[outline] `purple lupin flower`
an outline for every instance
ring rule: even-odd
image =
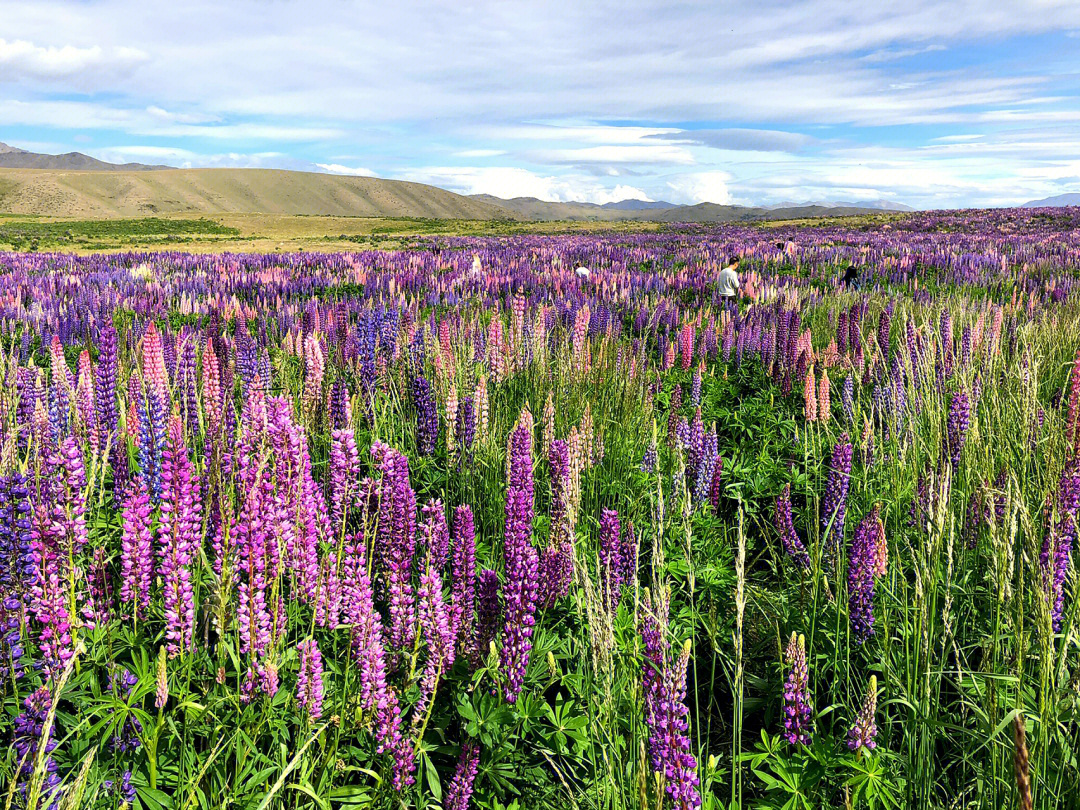
[[[875,738],[877,734],[875,719],[877,700],[877,680],[875,675],[871,675],[863,703],[849,732],[847,745],[850,750],[857,751],[863,748],[873,750],[876,746]]]
[[[947,425],[948,454],[954,469],[958,467],[970,424],[970,404],[967,395],[962,391],[956,391],[950,401]]]
[[[297,701],[312,720],[317,720],[322,716],[324,693],[322,656],[316,641],[311,638],[298,643],[297,648],[300,659],[300,665],[297,682]]]
[[[822,533],[830,539],[829,549],[838,549],[844,534],[847,498],[850,485],[850,479],[853,455],[853,447],[846,432],[841,435],[834,447],[830,463],[823,500],[822,521]]]
[[[786,650],[785,657],[789,668],[783,691],[784,737],[791,745],[805,745],[810,743],[812,716],[812,708],[809,690],[809,673],[806,655],[804,637],[793,632]]]
[[[344,552],[343,575],[342,620],[351,627],[351,643],[354,660],[359,671],[359,697],[362,710],[373,715],[375,735],[378,753],[389,753],[393,758],[392,785],[398,790],[414,782],[415,763],[412,746],[402,732],[402,722],[397,692],[387,683],[386,651],[382,621],[374,606],[372,587],[368,573],[363,535],[354,535],[347,540]]]
[[[121,540],[121,580],[120,599],[132,603],[132,617],[137,623],[141,611],[149,606],[151,578],[153,571],[150,498],[146,481],[139,477],[137,485],[128,493],[123,510],[123,532]]]
[[[494,641],[496,630],[503,616],[498,577],[496,572],[490,569],[483,569],[478,576],[476,588],[476,613],[472,648],[470,656],[470,665],[473,670],[477,669],[484,661]]]
[[[330,508],[330,517],[335,535],[339,536],[343,530],[349,509],[353,506],[357,493],[357,486],[360,470],[360,459],[353,431],[349,427],[333,430],[329,458]]]
[[[690,752],[691,743],[688,734],[688,709],[685,703],[686,675],[691,649],[690,639],[685,642],[679,654],[672,659],[667,638],[668,604],[666,596],[657,594],[650,597],[650,603],[642,616],[641,634],[644,646],[644,656],[642,680],[646,723],[649,729],[648,747],[653,771],[663,776],[666,792],[678,810],[693,810],[701,805],[696,759]]]
[[[874,608],[873,604],[875,576],[878,550],[880,542],[878,535],[881,525],[879,517],[879,507],[875,506],[873,510],[865,516],[856,529],[851,546],[848,563],[849,614],[853,633],[859,644],[864,643],[874,632]]]
[[[457,649],[463,653],[472,641],[475,616],[476,572],[476,551],[474,518],[472,510],[468,505],[460,505],[455,509],[453,529],[453,549],[451,559],[451,625],[453,634],[457,641]]]
[[[468,810],[475,780],[478,771],[480,746],[476,741],[470,739],[463,744],[461,753],[454,774],[448,787],[444,810]]]
[[[623,582],[622,579],[625,566],[622,559],[622,545],[620,537],[620,526],[618,513],[614,510],[604,509],[601,514],[599,548],[600,570],[604,602],[609,612],[614,612],[621,600]]]
[[[504,587],[505,621],[503,629],[500,662],[504,678],[503,693],[507,702],[514,704],[522,688],[530,653],[538,591],[538,555],[531,542],[534,499],[532,468],[532,436],[528,424],[522,422],[512,431],[509,450],[510,472],[505,512],[504,549],[505,583]]]
[[[802,569],[809,570],[811,561],[803,543],[799,537],[793,522],[790,484],[785,484],[784,491],[776,498],[775,509],[775,525],[780,537],[785,553],[793,559]]]
[[[431,563],[437,571],[442,571],[445,567],[450,555],[450,535],[446,520],[444,507],[441,499],[428,502],[421,509],[423,521],[420,527],[420,532],[424,547],[430,556]]]
[[[389,604],[389,642],[392,649],[403,650],[412,647],[416,630],[416,610],[413,586],[413,566],[416,544],[416,496],[409,483],[408,458],[398,451],[377,442],[371,449],[383,472],[379,490],[379,535],[376,546],[380,553],[380,565],[386,573],[386,586]]]

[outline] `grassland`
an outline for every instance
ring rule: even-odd
[[[193,252],[256,252],[337,251],[405,248],[415,241],[415,237],[432,235],[491,236],[526,234],[582,234],[600,231],[651,232],[667,226],[658,222],[513,222],[502,220],[470,220],[398,217],[340,217],[269,214],[228,214],[200,217],[159,217],[108,219],[73,219],[0,214],[0,250],[88,252],[140,250],[161,250]]]

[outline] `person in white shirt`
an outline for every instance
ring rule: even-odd
[[[719,275],[718,284],[718,291],[721,296],[727,298],[734,298],[738,295],[740,284],[739,277],[737,271],[739,266],[740,260],[739,256],[734,256],[729,259],[727,266],[722,269]]]

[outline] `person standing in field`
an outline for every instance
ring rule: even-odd
[[[739,292],[740,282],[737,270],[739,266],[740,260],[740,256],[734,256],[729,259],[727,266],[720,271],[718,282],[718,290],[720,295],[725,298],[732,299],[736,298]]]

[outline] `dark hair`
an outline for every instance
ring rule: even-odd
[[[845,280],[856,278],[861,271],[861,266],[856,264],[851,264],[845,269],[843,276]]]
[[[729,266],[740,262],[740,258],[738,255],[734,255],[729,258],[727,263]]]

